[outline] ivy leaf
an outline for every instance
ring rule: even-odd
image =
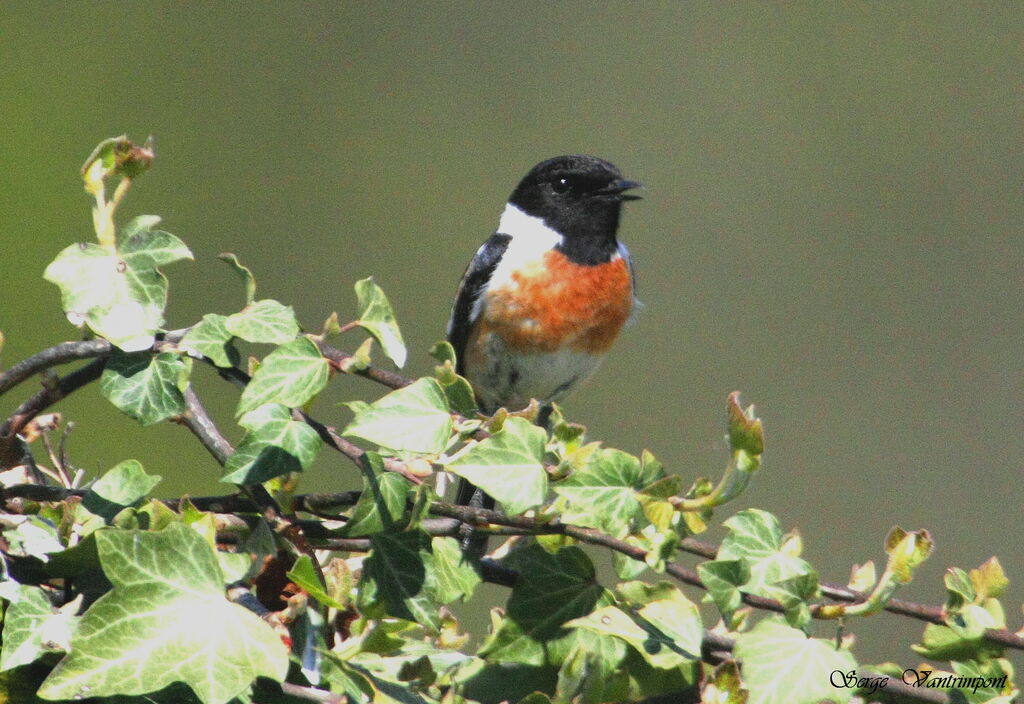
[[[509,417],[499,431],[461,453],[445,465],[446,470],[465,479],[489,494],[499,501],[510,514],[517,514],[544,502],[547,494],[547,475],[542,464],[546,432],[523,418]]]
[[[169,352],[152,355],[145,353],[127,354],[118,351],[107,362],[100,380],[100,391],[111,403],[144,426],[148,426],[184,412],[185,404],[182,391],[188,372],[188,365],[179,355]]]
[[[279,404],[265,404],[246,414],[238,422],[249,431],[225,465],[226,473],[220,481],[242,485],[258,484],[278,476],[308,468],[315,458],[322,444],[318,433],[306,423],[294,420],[289,409]]]
[[[480,575],[464,557],[457,540],[449,537],[434,537],[431,541],[431,552],[428,560],[427,589],[438,603],[448,604],[458,599],[468,599],[481,581]]]
[[[27,585],[16,585],[14,594],[8,595],[10,603],[4,612],[2,649],[0,649],[0,672],[32,663],[44,655],[66,649],[69,644],[75,618],[70,614],[58,614],[41,588]]]
[[[649,592],[641,595],[642,602],[630,604],[628,609],[613,605],[601,608],[582,618],[575,620],[566,625],[579,627],[600,635],[611,635],[629,644],[652,666],[661,669],[675,668],[687,662],[700,661],[703,630],[697,607],[678,590],[667,583],[661,583],[654,587],[640,583],[627,583],[627,591],[637,594],[643,591]]]
[[[245,608],[225,600],[222,578],[213,549],[195,530],[175,522],[160,532],[101,530],[95,536],[102,568],[114,589],[98,599],[81,618],[68,655],[52,671],[38,692],[46,699],[70,699],[120,694],[137,695],[157,691],[177,681],[186,682],[205,704],[223,704],[245,692],[259,675],[282,682],[288,669],[288,651],[269,625]]]
[[[807,637],[802,631],[792,628],[772,617],[759,622],[751,631],[737,635],[734,655],[742,660],[743,683],[749,692],[748,704],[816,704],[824,699],[840,704],[849,701],[855,690],[831,685],[830,676],[834,671],[845,672],[856,669],[857,663],[850,651],[837,650],[831,642]]]
[[[452,421],[445,396],[437,382],[429,378],[421,378],[412,384],[391,392],[368,406],[350,406],[356,413],[355,418],[347,425],[342,434],[363,439],[385,448],[393,450],[429,454],[437,454],[445,448],[452,431]]]
[[[346,536],[366,536],[391,528],[401,519],[404,512],[409,485],[408,481],[400,474],[384,471],[382,458],[376,453],[367,452],[362,466],[363,478],[363,489],[341,533]]]
[[[241,311],[225,318],[224,325],[228,332],[235,336],[253,343],[261,343],[284,344],[294,339],[300,331],[293,308],[272,299],[264,299],[249,304]]]
[[[85,325],[126,352],[139,351],[150,347],[164,322],[163,315],[167,298],[167,280],[157,267],[193,257],[182,241],[169,233],[152,229],[160,220],[154,216],[140,216],[123,229],[118,251],[93,243],[78,243],[65,248],[45,270],[44,278],[61,288],[62,306],[70,322],[77,326]]]
[[[108,471],[90,487],[81,504],[92,513],[102,517],[108,523],[123,509],[136,504],[147,496],[162,478],[157,475],[148,475],[138,460],[125,460]]]
[[[320,392],[328,383],[329,365],[315,344],[306,337],[301,337],[277,348],[266,357],[243,392],[240,399],[237,414],[241,415],[267,403],[277,403],[292,407],[302,406]]]
[[[250,269],[242,265],[236,255],[232,253],[220,253],[218,258],[228,264],[242,279],[245,287],[246,301],[246,305],[250,304],[255,300],[256,285],[255,278]]]
[[[553,640],[572,634],[564,628],[569,621],[588,615],[606,597],[604,588],[597,583],[593,564],[580,548],[571,545],[551,555],[535,543],[510,555],[509,565],[518,571],[520,575],[509,598],[507,616],[482,646],[478,655],[494,661],[515,662],[530,665],[542,665],[545,660],[545,651],[550,649]]]
[[[783,550],[783,536],[777,520],[771,513],[756,509],[749,509],[740,512],[723,523],[731,533],[723,540],[716,557],[717,560],[747,560],[750,571],[750,579],[743,587],[743,591],[771,598],[779,596],[770,589],[771,585],[797,577],[817,574],[806,561]]]
[[[427,591],[427,567],[422,554],[430,550],[430,538],[422,530],[400,532],[382,532],[370,536],[371,552],[364,562],[359,594],[360,608],[370,608],[375,604],[381,604],[388,615],[417,623],[435,634],[440,627],[439,606]]]
[[[740,589],[750,578],[750,570],[749,563],[743,560],[715,560],[704,562],[698,566],[698,573],[712,600],[724,616],[728,617],[742,604],[742,595]]]
[[[343,611],[347,607],[333,598],[326,592],[317,575],[311,559],[308,555],[301,555],[290,570],[286,573],[287,578],[312,596],[323,605]]]
[[[569,505],[564,515],[565,522],[592,527],[612,535],[621,535],[632,530],[636,523],[644,519],[642,507],[636,493],[659,478],[659,469],[656,463],[642,464],[639,459],[620,450],[602,449],[591,455],[585,465],[554,487],[555,492],[569,500]]]
[[[355,286],[358,302],[358,318],[355,322],[376,338],[380,344],[384,352],[399,368],[403,367],[407,356],[407,351],[390,303],[383,291],[371,277],[356,282]]]
[[[232,343],[233,335],[225,326],[226,317],[218,314],[206,314],[198,324],[194,325],[179,343],[179,348],[191,354],[208,357],[218,367],[229,367],[236,366],[240,360],[238,352]]]

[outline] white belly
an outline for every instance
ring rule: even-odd
[[[485,352],[483,368],[472,370],[468,375],[476,390],[479,402],[485,412],[492,412],[502,405],[512,411],[524,408],[533,397],[543,403],[558,400],[577,384],[591,375],[600,364],[601,356],[565,349],[549,353],[531,354],[515,353],[507,350],[500,337],[491,333],[482,341]]]

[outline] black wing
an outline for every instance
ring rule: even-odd
[[[448,328],[447,337],[454,349],[457,360],[457,373],[464,374],[463,356],[473,321],[471,317],[473,307],[479,297],[483,292],[511,239],[508,234],[494,233],[479,249],[465,271],[457,291]]]

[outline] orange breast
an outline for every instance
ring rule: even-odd
[[[627,263],[623,259],[592,266],[577,265],[558,252],[551,249],[533,266],[514,273],[509,284],[488,290],[483,315],[478,324],[478,334],[483,337],[489,332],[497,333],[509,347],[524,353],[543,353],[566,347],[576,351],[598,354],[607,350],[615,340],[622,326],[629,316],[633,305],[632,283]]]

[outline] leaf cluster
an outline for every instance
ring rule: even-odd
[[[291,307],[257,295],[255,276],[232,255],[221,255],[243,281],[244,305],[233,315],[208,314],[183,329],[166,329],[167,280],[161,268],[193,257],[184,243],[142,215],[118,230],[114,216],[128,186],[153,160],[152,148],[119,138],[101,143],[83,169],[97,240],[65,247],[43,275],[60,288],[63,310],[88,340],[55,346],[0,373],[0,394],[41,373],[44,386],[0,427],[0,701],[89,700],[108,702],[551,702],[623,702],[667,696],[683,701],[767,704],[862,701],[1012,702],[1018,695],[1006,650],[1024,650],[1024,639],[1008,630],[1000,599],[1008,582],[995,557],[975,570],[949,570],[943,607],[908,605],[893,597],[934,549],[928,531],[890,530],[880,576],[871,562],[855,567],[847,587],[826,584],[802,554],[802,538],[767,511],[744,507],[721,522],[728,534],[717,548],[696,540],[761,472],[765,443],[762,421],[733,394],[727,404],[728,458],[714,479],[667,470],[648,450],[637,455],[600,445],[555,407],[547,428],[536,425],[537,406],[482,416],[446,342],[434,346],[434,373],[410,380],[374,365],[373,345],[400,368],[408,355],[390,301],[372,278],[356,283],[356,313],[346,325],[333,313],[316,333],[304,332]],[[129,458],[103,473],[77,468],[52,440],[63,420],[42,410],[95,379],[104,397],[141,425],[178,422],[208,449],[230,491],[221,497],[156,499],[160,479]],[[883,611],[928,621],[916,653],[950,668],[907,681],[926,667],[867,663],[851,637],[859,620]],[[351,418],[340,431],[316,419],[317,396],[329,385],[358,375],[390,387],[376,402],[348,402]],[[203,407],[199,394],[234,392],[229,384],[199,390],[192,383],[194,365],[209,365],[240,388],[234,417],[245,435],[231,448]],[[301,474],[325,446],[360,468],[361,485],[330,495],[300,495]],[[489,511],[445,503],[443,486],[452,475],[466,479],[495,497],[501,510]],[[465,602],[488,598],[484,580],[507,589],[484,628],[457,618]],[[495,551],[481,563],[464,556],[459,543],[472,533],[489,535]],[[352,355],[335,350],[327,339],[360,330],[367,334]],[[59,380],[49,368],[80,359],[92,361]],[[262,352],[241,370],[240,340]],[[830,620],[835,626],[825,639],[814,625]],[[600,578],[598,567],[609,560],[614,577]]]

